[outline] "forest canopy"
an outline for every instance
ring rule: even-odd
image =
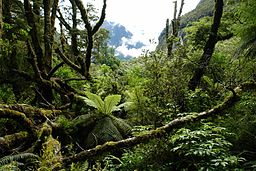
[[[201,0],[196,9],[185,15],[181,15],[187,0],[178,0],[173,3],[174,18],[166,20],[166,27],[161,35],[158,47],[153,51],[146,51],[139,57],[124,62],[117,57],[114,48],[109,45],[110,31],[102,27],[106,16],[108,1],[103,0],[101,9],[97,10],[93,4],[77,0],[23,0],[0,0],[0,170],[63,170],[196,170],[254,170],[256,166],[256,110],[256,18],[256,0]]]

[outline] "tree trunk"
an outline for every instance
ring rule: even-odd
[[[79,53],[78,47],[77,36],[78,36],[77,33],[77,8],[76,3],[72,0],[70,0],[70,1],[72,5],[72,20],[73,24],[71,32],[71,43],[72,51],[75,57],[75,59],[78,57]]]
[[[201,79],[205,72],[205,71],[209,64],[211,58],[214,51],[215,46],[217,42],[218,35],[217,35],[220,24],[223,11],[223,0],[216,0],[215,3],[215,8],[213,22],[211,29],[210,35],[206,44],[204,48],[204,51],[199,62],[198,67],[199,68],[196,68],[193,76],[190,80],[188,85],[189,89],[194,91],[195,89],[199,84]]]
[[[3,15],[2,8],[3,10],[2,6],[3,6],[2,0],[0,0],[0,40],[2,38],[3,30]]]

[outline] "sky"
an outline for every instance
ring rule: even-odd
[[[149,40],[153,40],[156,42],[158,41],[158,37],[163,29],[165,28],[167,18],[172,19],[174,11],[174,5],[173,0],[107,0],[106,20],[113,22],[118,23],[126,27],[133,35],[131,42],[135,42],[139,41],[143,42],[146,46],[141,49],[127,49],[124,43],[123,47],[118,47],[118,50],[122,51],[126,55],[137,56],[141,54],[143,49],[155,50],[154,49],[156,45],[149,42]],[[183,9],[183,14],[188,12],[194,9],[200,0],[186,0]],[[91,0],[94,5],[98,8],[101,9],[102,4],[104,0]],[[177,0],[179,5],[181,2],[181,0]],[[85,2],[86,0],[82,0]]]

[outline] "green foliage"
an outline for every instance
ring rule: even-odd
[[[19,163],[14,161],[14,162],[9,163],[11,164],[5,164],[7,165],[0,166],[0,171],[20,171],[22,170],[18,167],[19,165]]]
[[[255,24],[256,21],[254,15],[255,17],[255,12],[256,4],[254,0],[240,0],[242,1],[231,0],[232,5],[234,6],[231,12],[233,12],[234,16],[233,18],[236,18],[236,22],[234,24],[232,28],[237,36],[241,38],[240,45],[240,47],[238,48],[236,56],[241,55],[249,57],[254,57],[256,53],[255,49],[256,35],[255,31],[254,31],[256,27]]]
[[[91,86],[91,90],[93,90],[97,94],[102,96],[106,96],[109,94],[121,94],[123,89],[123,81],[122,79],[123,71],[122,67],[118,68],[119,69],[114,69],[109,66],[105,64],[99,66],[95,66],[94,78],[93,80],[94,84]]]
[[[77,164],[73,163],[72,163],[70,167],[70,171],[79,171],[82,170],[80,171],[87,170],[88,170],[88,166],[89,168],[88,164],[89,166],[88,161],[83,162],[85,163],[75,163]]]
[[[238,154],[245,158],[247,161],[247,168],[252,169],[248,167],[253,165],[254,164],[249,162],[252,161],[256,161],[255,151],[256,132],[255,134],[256,124],[256,114],[255,116],[256,110],[256,93],[248,91],[248,92],[243,93],[241,97],[241,103],[237,103],[234,107],[227,111],[226,112],[227,114],[224,119],[222,116],[218,122],[222,125],[226,127],[228,131],[233,133],[236,136],[231,139],[231,140],[234,145],[233,150],[234,151]]]
[[[240,158],[233,155],[229,151],[232,145],[228,140],[227,142],[227,137],[233,136],[233,134],[228,133],[226,129],[222,127],[215,126],[211,123],[203,123],[201,127],[195,128],[183,128],[177,131],[175,135],[171,136],[167,139],[155,140],[143,145],[138,145],[134,150],[128,151],[122,156],[121,161],[116,167],[122,168],[119,170],[160,170],[231,170],[239,168],[239,164]]]
[[[50,136],[47,140],[43,145],[43,153],[40,159],[40,163],[39,166],[38,171],[49,171],[56,170],[56,169],[60,170],[61,166],[61,157],[62,159],[61,150],[61,146],[59,142],[55,139]]]
[[[152,140],[146,144],[141,144],[135,147],[134,150],[126,151],[127,152],[123,154],[120,164],[119,162],[117,166],[120,170],[162,170],[165,166],[164,161],[167,161],[169,156],[166,152],[167,148],[167,144],[166,139],[160,139],[158,140]]]
[[[17,162],[18,161],[30,158],[39,159],[39,156],[36,155],[31,153],[19,153],[21,154],[13,155],[6,156],[2,158],[0,158],[0,165],[1,167],[5,165],[9,164],[15,161]]]
[[[126,91],[126,98],[129,103],[130,101],[129,112],[130,122],[137,123],[146,124],[148,121],[147,110],[149,106],[149,98],[144,95],[145,94],[145,90],[140,86],[137,86],[132,89]],[[134,116],[136,117],[133,117]]]
[[[203,48],[209,36],[209,34],[211,26],[212,21],[211,17],[203,17],[205,18],[201,18],[199,21],[195,22],[192,23],[191,26],[185,28],[184,30],[186,33],[186,38],[188,42],[191,46],[196,49],[201,48]]]
[[[186,104],[187,111],[198,112],[204,111],[211,108],[212,105],[213,107],[213,102],[212,98],[208,95],[206,91],[204,91],[201,89],[196,89],[195,91],[191,91],[186,98],[187,103]]]
[[[16,99],[15,101],[15,97],[12,90],[9,86],[1,86],[0,91],[0,103],[11,104],[11,103],[15,103]]]
[[[56,119],[56,123],[60,125],[62,126],[60,127],[62,127],[66,130],[67,130],[71,129],[73,125],[72,126],[72,122],[69,122],[71,121],[64,116],[65,115],[61,115]]]
[[[176,134],[171,137],[170,141],[173,145],[175,147],[170,150],[179,156],[176,156],[184,160],[177,160],[173,165],[179,169],[191,168],[198,170],[220,170],[233,169],[237,167],[238,165],[239,158],[230,154],[229,150],[232,145],[231,143],[227,141],[227,137],[231,136],[231,134],[227,132],[225,128],[221,127],[217,127],[210,123],[204,123],[201,128],[193,130],[185,128],[178,130]]]
[[[86,94],[87,98],[85,97],[83,97],[83,98],[86,104],[97,109],[100,113],[106,115],[110,115],[112,112],[120,110],[120,108],[126,105],[128,104],[124,104],[124,103],[118,106],[116,105],[120,102],[121,98],[121,95],[110,95],[106,97],[105,97],[104,101],[102,100],[100,96],[89,92],[84,93]]]

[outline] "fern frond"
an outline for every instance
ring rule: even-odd
[[[39,156],[32,153],[23,153],[19,154],[6,156],[0,159],[0,166],[2,166],[10,163],[14,161],[18,161],[24,159],[32,158],[37,159],[39,159]]]
[[[85,92],[85,93],[87,97],[88,98],[84,98],[85,103],[88,105],[97,109],[101,112],[103,112],[104,104],[104,103],[100,96],[92,93],[90,92]]]
[[[120,110],[122,108],[126,109],[124,110],[129,110],[134,103],[135,102],[126,102],[124,103],[123,103],[117,106],[117,109]],[[115,109],[112,111],[117,111]]]
[[[119,110],[119,108],[117,108],[117,104],[121,101],[121,95],[111,95],[107,96],[104,100],[104,111],[105,109],[104,113],[108,115],[112,113],[114,111]]]

